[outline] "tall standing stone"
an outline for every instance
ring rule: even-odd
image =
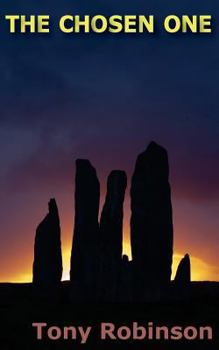
[[[97,267],[99,256],[99,231],[98,216],[99,210],[100,188],[99,182],[94,168],[88,160],[80,159],[76,161],[75,197],[75,221],[73,242],[71,258],[71,264],[70,279],[76,293],[76,298],[80,298],[86,300],[94,298],[96,292],[97,278]]]
[[[62,264],[61,241],[61,233],[58,210],[55,199],[51,199],[48,205],[49,209],[49,212],[44,219],[37,228],[36,232],[34,250],[33,277],[33,284],[40,288],[52,288],[58,286],[61,280],[62,276]]]
[[[145,151],[138,156],[132,180],[131,189],[131,208],[132,212],[131,221],[131,241],[136,291],[136,298],[154,297],[159,296],[170,282],[171,273],[173,242],[172,207],[171,202],[171,194],[169,182],[169,173],[168,156],[166,150],[154,142],[151,142]]]
[[[106,198],[101,217],[100,224],[101,255],[102,258],[100,280],[101,290],[101,296],[104,300],[111,301],[115,300],[118,293],[120,274],[121,270],[122,254],[123,226],[123,205],[126,187],[127,185],[127,177],[125,171],[112,171],[108,177]]]

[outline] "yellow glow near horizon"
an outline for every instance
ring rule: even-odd
[[[219,267],[213,266],[209,264],[203,260],[197,257],[191,256],[190,255],[191,267],[191,280],[194,281],[219,281]],[[172,270],[172,274],[171,279],[173,280],[174,278],[179,264],[184,255],[179,253],[175,253],[173,256]],[[128,241],[123,242],[123,254],[129,255],[128,256],[130,260],[132,255],[131,253],[131,249],[130,245]]]
[[[194,281],[218,281],[219,279],[219,267],[213,266],[204,261],[198,257],[190,256],[191,262],[191,280]],[[174,279],[178,265],[180,261],[180,260],[185,256],[177,253],[173,255],[172,274],[172,279]]]
[[[191,280],[194,281],[219,281],[219,268],[211,265],[197,257],[191,256]],[[70,260],[70,251],[71,250],[66,247],[63,251],[63,276],[62,280],[69,280]],[[178,253],[177,253],[173,255],[172,274],[172,279],[174,279],[178,265],[180,261],[183,257],[185,255]],[[123,247],[123,254],[124,254],[128,255],[129,259],[131,259],[131,250],[130,246],[128,242],[124,242]]]
[[[63,281],[71,279],[70,278],[70,263],[71,253],[71,249],[69,247],[65,247],[63,250],[63,274],[62,279]]]
[[[205,261],[197,257],[191,256],[191,277],[192,281],[219,281],[219,267],[214,266],[209,264]],[[27,283],[32,281],[32,275],[31,266],[32,266],[30,262],[27,262],[27,266],[30,266],[30,269],[27,270],[12,276],[7,280],[1,280],[0,282],[19,283]],[[62,280],[69,280],[70,262],[71,249],[67,246],[63,246],[63,275]],[[172,279],[174,279],[178,265],[180,261],[184,255],[180,253],[177,253],[173,255],[172,275]],[[130,244],[125,241],[123,247],[123,254],[128,255],[131,259],[131,251]]]

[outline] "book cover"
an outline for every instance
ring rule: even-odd
[[[0,75],[1,79],[0,148],[1,169],[0,178],[0,350],[78,350],[82,349],[103,350],[131,349],[158,350],[217,350],[219,345],[219,220],[218,216],[219,202],[219,106],[218,91],[219,77],[218,4],[214,1],[162,0],[58,1],[11,0],[2,2],[0,14]]]

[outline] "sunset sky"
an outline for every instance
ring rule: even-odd
[[[99,1],[94,0],[60,1],[11,0],[2,2],[0,19],[0,82],[1,86],[0,103],[0,164],[0,282],[21,281],[30,281],[33,257],[33,246],[36,227],[46,214],[49,198],[55,197],[60,211],[64,265],[64,279],[68,278],[70,253],[73,229],[75,159],[88,158],[96,168],[101,184],[101,204],[104,200],[107,175],[114,169],[125,169],[130,180],[137,155],[144,150],[151,139],[168,149],[169,156],[174,220],[174,268],[184,254],[189,253],[192,258],[192,280],[219,280],[219,83],[219,34],[217,28],[212,35],[170,35],[159,32],[153,35],[128,36],[122,35],[117,36],[109,35],[66,36],[55,30],[50,35],[9,35],[1,24],[1,16],[7,13],[40,13],[53,15],[55,25],[58,16],[68,13],[138,13],[153,14],[160,18],[170,13],[187,14],[213,14],[218,25],[219,4],[214,0],[200,2],[193,0],[171,1],[153,0]],[[129,187],[126,194],[124,234],[124,252],[130,254],[129,237]]]

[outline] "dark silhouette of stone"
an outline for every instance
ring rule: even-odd
[[[129,259],[127,255],[123,255],[122,260],[122,265],[120,277],[119,299],[119,301],[126,302],[131,302],[132,300],[132,290],[133,286],[132,281],[133,276],[132,275],[132,261],[129,261]]]
[[[171,195],[170,186],[168,181],[169,175],[169,171],[168,158],[166,150],[154,142],[151,142],[145,151],[139,155],[136,164],[131,186],[131,208],[132,212],[131,221],[131,241],[135,282],[135,298],[152,298],[160,297],[170,282],[171,273],[173,242],[173,233]]]
[[[103,299],[109,301],[115,300],[118,294],[119,280],[121,267],[122,253],[123,227],[123,205],[126,187],[127,185],[127,177],[125,171],[114,171],[111,172],[108,178],[106,200],[102,212],[100,223],[101,256],[102,257],[100,281],[100,285],[102,286],[100,294]]]
[[[99,210],[100,188],[99,182],[94,168],[88,160],[80,159],[76,161],[75,197],[75,221],[73,243],[71,257],[71,262],[70,279],[76,293],[76,298],[87,300],[95,297],[97,281],[97,276],[98,270],[97,266],[99,257],[99,231],[98,216]]]
[[[191,269],[190,258],[188,254],[186,254],[182,259],[179,264],[177,270],[176,275],[174,281],[175,285],[182,287],[186,287],[190,285],[191,279]]]
[[[36,232],[34,250],[33,277],[33,284],[40,288],[46,288],[50,289],[54,288],[59,285],[62,277],[62,264],[61,241],[60,236],[61,234],[58,210],[55,199],[51,199],[48,204],[49,212],[44,219],[37,228]]]

